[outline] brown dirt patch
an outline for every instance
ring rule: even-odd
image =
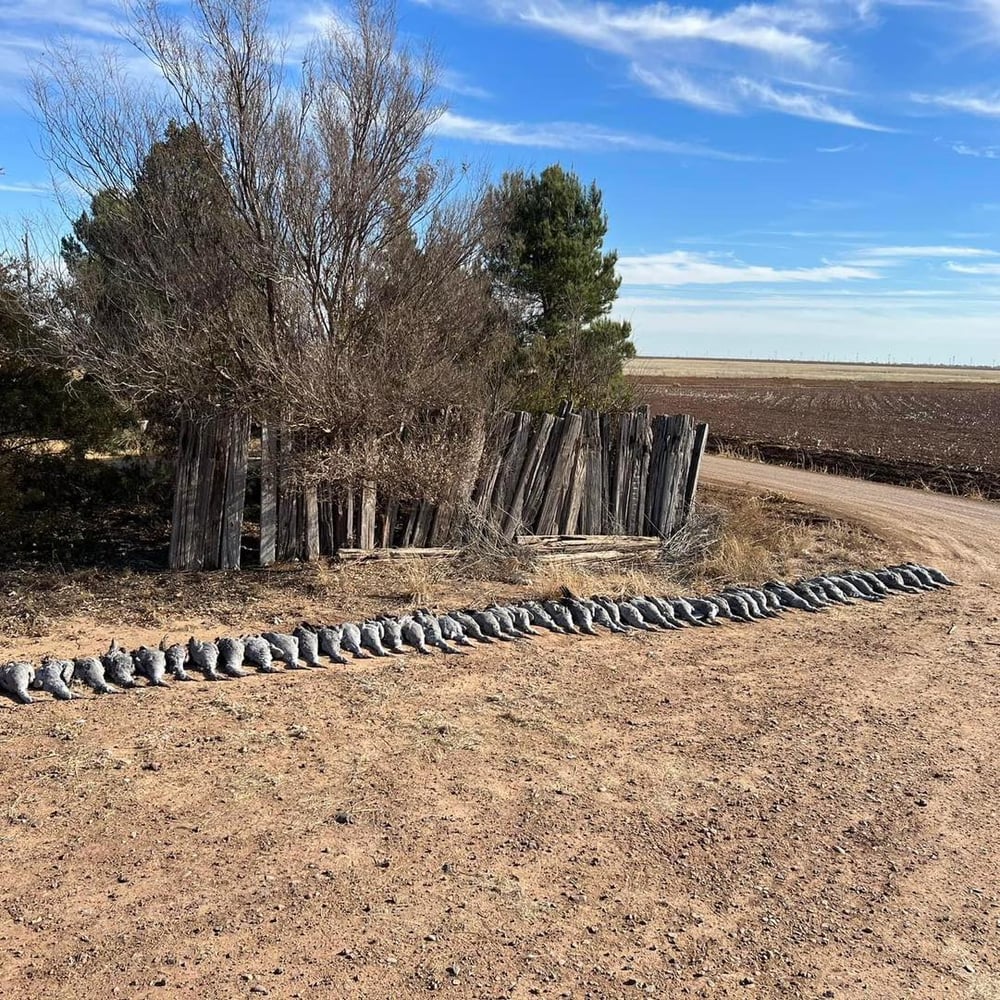
[[[1000,810],[996,715],[1000,702],[1000,623],[995,606],[996,546],[978,544],[982,565],[962,555],[977,539],[956,537],[946,565],[963,573],[963,588],[751,626],[619,639],[545,638],[457,657],[358,662],[346,668],[132,692],[118,697],[1,708],[0,996],[17,1000],[65,997],[410,997],[438,990],[457,997],[988,997],[1000,990],[997,944],[1000,897],[994,826]],[[977,520],[940,515],[936,546]]]

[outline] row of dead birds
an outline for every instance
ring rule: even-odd
[[[158,647],[143,646],[130,652],[113,641],[105,655],[67,660],[46,657],[37,669],[29,662],[12,662],[0,666],[0,690],[22,703],[31,703],[30,690],[45,690],[59,700],[73,699],[71,686],[75,681],[101,694],[135,686],[137,677],[154,686],[166,686],[168,674],[180,681],[192,680],[189,669],[212,681],[246,677],[248,665],[263,673],[277,672],[276,662],[293,669],[324,667],[321,656],[336,664],[347,664],[346,652],[355,657],[388,657],[413,651],[426,655],[437,649],[445,654],[464,655],[459,647],[528,638],[542,628],[555,633],[597,635],[597,626],[618,634],[636,630],[655,631],[748,622],[776,616],[793,609],[817,614],[836,604],[882,601],[893,593],[913,593],[956,585],[942,571],[912,562],[870,570],[853,570],[792,582],[770,581],[761,587],[732,586],[712,596],[664,598],[644,595],[619,600],[600,595],[585,599],[566,590],[562,600],[530,600],[434,615],[425,608],[401,617],[387,615],[360,623],[321,626],[303,623],[290,634],[270,631],[206,642],[192,637],[187,644],[161,642]]]

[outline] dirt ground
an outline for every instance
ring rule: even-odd
[[[413,657],[215,684],[197,683],[23,708],[0,702],[0,996],[14,1000],[65,997],[411,997],[438,990],[456,997],[1000,997],[1000,886],[996,842],[1000,803],[997,711],[1000,706],[1000,508],[988,504],[709,458],[705,474],[716,483],[781,491],[837,514],[861,515],[889,549],[927,558],[961,579],[961,588],[746,626],[619,638],[550,637],[480,650],[465,658]],[[30,628],[32,647],[52,641],[66,623],[54,618]]]

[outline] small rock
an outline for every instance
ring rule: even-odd
[[[755,985],[755,980],[750,977],[744,977],[739,981],[739,985],[744,986],[750,986]]]
[[[920,798],[916,799],[916,806],[924,807],[928,806],[928,800],[925,798]]]

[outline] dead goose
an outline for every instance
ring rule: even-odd
[[[343,655],[341,649],[342,630],[340,626],[322,626],[317,631],[319,650],[334,663],[345,666],[349,661]]]
[[[629,599],[630,604],[637,609],[646,622],[664,630],[675,630],[680,627],[676,620],[669,602],[664,602],[671,611],[669,618],[664,612],[659,602],[653,600],[651,596],[637,595]]]
[[[361,633],[361,646],[377,657],[385,657],[390,655],[382,643],[382,629],[379,622],[375,621],[367,621],[362,624],[360,631]]]
[[[131,655],[118,645],[117,640],[113,639],[106,654],[101,655],[101,660],[107,680],[122,688],[130,688],[135,686],[134,665]]]
[[[420,623],[410,616],[404,616],[400,621],[401,634],[403,641],[424,655],[431,655],[431,650],[427,647],[425,633]]]
[[[423,629],[426,643],[430,646],[440,649],[445,655],[466,655],[459,650],[449,644],[444,637],[437,619],[426,609],[420,609],[413,615],[414,619]]]
[[[512,618],[516,627],[527,636],[532,636],[540,634],[533,627],[532,619],[530,613],[524,606],[511,604],[504,606]]]
[[[74,672],[74,665],[72,661],[56,659],[46,656],[37,670],[30,686],[35,689],[46,691],[58,700],[71,700],[74,696],[70,690],[69,686],[72,681]]]
[[[593,602],[603,608],[614,623],[619,628],[627,631],[629,627],[627,623],[622,620],[621,613],[617,602],[605,595],[593,595],[591,599]]]
[[[574,622],[571,614],[568,608],[561,603],[553,600],[546,600],[542,602],[543,608],[554,621],[564,632],[572,634],[579,634],[579,631]]]
[[[240,638],[226,637],[220,637],[215,639],[215,644],[218,650],[218,669],[224,674],[230,677],[240,679],[248,676],[248,672],[243,669],[246,653],[245,643]]]
[[[176,680],[181,682],[195,680],[185,672],[185,666],[187,659],[187,651],[185,645],[178,643],[167,646],[167,637],[164,636],[159,646],[160,650],[164,652],[166,671],[174,676]]]
[[[341,625],[341,640],[340,644],[342,649],[346,650],[356,658],[370,658],[371,654],[362,648],[361,643],[361,629],[356,623],[348,622]]]
[[[470,638],[482,643],[490,643],[493,641],[489,636],[485,635],[478,622],[471,612],[459,610],[451,612],[450,616],[458,622],[466,635]]]
[[[269,642],[273,659],[284,663],[288,669],[303,669],[299,663],[299,646],[298,639],[292,635],[269,631],[261,633],[261,637]]]
[[[323,668],[324,664],[319,660],[319,641],[317,633],[305,623],[301,623],[292,633],[298,641],[300,659],[310,668]]]
[[[618,634],[624,634],[628,630],[613,621],[610,614],[604,606],[591,599],[581,599],[581,603],[589,610],[594,625],[606,628],[612,632]]]
[[[217,669],[219,657],[219,648],[215,643],[199,641],[192,635],[188,642],[188,660],[191,667],[201,672],[207,681],[220,681],[226,679],[225,675],[219,673]]]
[[[450,614],[445,613],[438,616],[438,621],[443,639],[451,641],[461,646],[472,646],[474,644],[465,633],[463,626]]]
[[[683,597],[676,597],[668,600],[667,602],[672,608],[677,619],[687,624],[698,627],[705,627],[707,623],[697,617],[693,608]]]
[[[906,584],[921,590],[930,590],[943,589],[943,585],[939,584],[928,577],[926,581],[921,575],[906,565],[895,565],[887,568],[901,577]]]
[[[19,661],[5,663],[0,668],[0,689],[22,704],[31,704],[33,700],[28,692],[35,679],[35,669],[31,663]]]
[[[98,694],[107,694],[118,693],[118,689],[107,682],[103,665],[97,657],[81,657],[74,660],[74,670],[73,679],[80,682],[89,687]]]
[[[810,612],[815,612],[821,609],[815,606],[802,595],[795,591],[788,585],[780,581],[770,581],[764,585],[765,591],[773,593],[783,607]]]
[[[655,627],[647,622],[644,617],[636,607],[631,603],[627,601],[620,601],[617,605],[621,620],[625,624],[638,629],[648,631],[656,631]]]
[[[268,674],[280,672],[274,665],[271,643],[261,635],[244,635],[240,637],[244,647],[244,662],[257,668],[259,672]]]
[[[170,686],[166,683],[167,661],[165,652],[161,649],[143,646],[131,652],[136,674],[142,677],[152,686],[165,687]]]

